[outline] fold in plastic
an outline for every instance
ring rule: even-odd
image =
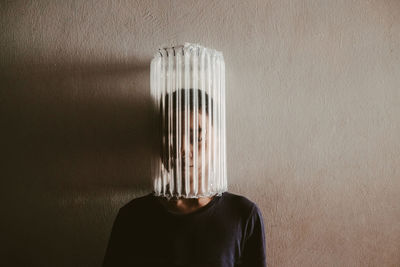
[[[194,198],[219,195],[227,190],[226,154],[225,99],[225,66],[222,53],[196,44],[185,43],[185,45],[159,49],[151,63],[151,95],[153,102],[155,118],[154,122],[159,136],[159,144],[158,151],[152,159],[152,176],[155,194],[159,196]]]

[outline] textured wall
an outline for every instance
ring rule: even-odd
[[[185,41],[196,42],[224,51],[227,70],[227,125],[228,171],[231,191],[245,195],[259,204],[264,216],[268,245],[267,254],[271,266],[400,266],[400,1],[362,1],[249,1],[74,1],[48,0],[44,1],[0,1],[0,53],[1,183],[1,262],[9,266],[100,266],[116,210],[129,199],[148,192],[149,166],[149,64],[155,50],[161,45],[179,44]]]

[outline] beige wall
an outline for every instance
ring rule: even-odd
[[[195,42],[223,51],[226,63],[227,93],[227,138],[230,190],[245,195],[257,203],[263,212],[267,236],[267,256],[271,266],[400,266],[400,1],[395,1],[110,1],[49,1],[4,1],[0,2],[1,22],[1,90],[0,94],[2,159],[1,178],[2,241],[1,260],[12,265],[31,266],[98,266],[101,262],[116,211],[126,200],[149,192],[148,136],[151,131],[149,121],[149,62],[158,46]]]

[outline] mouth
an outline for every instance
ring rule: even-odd
[[[187,167],[189,168],[186,168],[186,165],[183,165],[182,168],[184,170],[189,169],[191,169],[195,166],[191,165]]]
[[[182,167],[186,168],[186,162],[182,162]],[[194,165],[189,165],[190,168],[194,167]]]

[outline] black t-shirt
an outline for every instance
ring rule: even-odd
[[[181,214],[171,213],[162,205],[157,197],[151,194],[133,200],[120,209],[114,224],[104,260],[103,266],[169,266],[173,267],[184,266],[230,267],[237,266],[249,266],[253,267],[266,266],[266,249],[263,220],[260,211],[256,205],[245,197],[226,192],[220,196],[216,196],[205,206],[189,214]]]

